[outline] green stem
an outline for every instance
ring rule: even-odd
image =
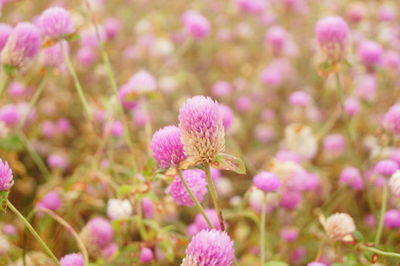
[[[46,252],[57,265],[60,265],[58,259],[46,244],[41,238],[35,230],[31,225],[25,218],[13,205],[8,199],[7,201],[7,205],[11,211],[13,211],[22,221],[35,238],[41,245]]]
[[[382,251],[382,250],[373,247],[369,247],[364,245],[359,245],[360,249],[363,250],[369,251],[380,255],[383,256],[391,257],[400,258],[400,254],[398,253]]]
[[[383,229],[384,220],[384,216],[387,208],[387,204],[388,188],[388,182],[385,180],[384,188],[382,196],[382,200],[380,214],[379,218],[378,227],[375,240],[375,246],[378,246],[380,241]]]
[[[3,70],[3,77],[1,81],[0,90],[0,97],[1,97],[7,86],[9,81],[9,77]]]
[[[209,163],[205,163],[204,166],[204,170],[206,174],[206,177],[209,191],[211,195],[212,200],[214,205],[215,210],[216,210],[220,226],[221,231],[225,231],[225,226],[221,208],[220,207],[218,201],[217,193],[211,175],[210,169],[210,165]]]
[[[84,94],[83,89],[79,80],[76,72],[69,56],[63,43],[62,42],[60,43],[62,50],[62,51],[68,70],[73,78],[75,87],[79,96],[81,102],[90,121],[92,118],[90,110],[89,105]]]
[[[266,192],[263,196],[261,208],[261,213],[260,232],[260,261],[261,265],[264,265],[266,254],[265,255],[266,249],[266,245],[265,233],[266,221],[267,197]]]
[[[213,224],[211,223],[204,210],[202,206],[190,188],[187,184],[185,179],[184,178],[180,169],[178,169],[178,174],[185,188],[191,197],[192,199],[199,211],[202,215],[210,228],[214,228]]]

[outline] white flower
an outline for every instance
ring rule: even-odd
[[[315,156],[318,147],[316,138],[315,138],[310,127],[298,124],[292,124],[285,128],[285,143],[287,148],[294,153],[306,159],[310,159]]]
[[[324,225],[327,235],[333,240],[341,240],[347,235],[355,231],[356,229],[353,219],[351,216],[345,213],[336,213],[332,215],[326,220],[326,224]]]
[[[389,186],[392,192],[395,196],[400,196],[400,170],[397,170],[391,177],[389,181]]]
[[[107,214],[110,219],[115,220],[128,218],[132,213],[132,206],[129,200],[110,199],[108,202],[107,207]]]

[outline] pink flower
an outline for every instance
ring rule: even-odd
[[[39,25],[44,35],[53,38],[59,38],[74,32],[74,27],[70,13],[62,7],[51,7],[45,10],[42,14],[39,19]]]
[[[210,24],[206,17],[205,17],[198,12],[193,10],[189,10],[184,13],[182,17],[182,22],[184,25],[185,31],[192,36],[197,39],[202,39],[208,35],[210,30]]]
[[[263,171],[255,176],[253,180],[254,185],[259,189],[263,190],[265,192],[275,192],[280,187],[282,183],[279,178],[279,177],[274,174],[270,172]]]
[[[84,260],[83,256],[79,253],[70,253],[72,254],[68,254],[61,258],[60,263],[61,266],[84,266]]]
[[[388,112],[384,115],[383,122],[383,124],[386,130],[390,131],[392,134],[396,135],[400,135],[400,104],[396,104],[390,108]]]
[[[140,258],[139,258],[141,263],[149,263],[154,260],[154,257],[153,252],[150,248],[144,247],[141,250],[140,254]]]
[[[10,168],[7,162],[5,161],[3,162],[0,158],[0,191],[7,191],[13,186],[14,182],[12,170]]]

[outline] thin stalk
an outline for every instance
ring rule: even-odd
[[[58,259],[46,244],[41,238],[35,230],[31,225],[25,218],[13,205],[9,200],[7,200],[7,204],[8,208],[18,216],[22,221],[35,238],[41,245],[46,252],[54,262],[58,265],[60,265]]]
[[[262,201],[261,209],[261,213],[260,232],[260,261],[261,265],[264,265],[265,260],[266,256],[266,246],[265,231],[266,223],[267,201],[267,197],[266,193],[264,193]]]
[[[212,200],[214,205],[215,210],[216,210],[220,226],[221,230],[224,231],[225,231],[225,226],[221,208],[220,207],[218,201],[217,193],[211,175],[210,169],[210,165],[209,163],[205,163],[204,166],[204,170],[206,174],[206,178],[208,186],[209,191],[211,195]]]
[[[84,258],[84,265],[89,265],[89,258],[87,250],[83,242],[76,231],[74,229],[71,225],[60,216],[58,215],[54,212],[48,209],[44,208],[40,208],[36,210],[42,212],[49,214],[47,215],[49,215],[59,223],[63,226],[72,234],[76,241],[78,245],[78,247],[82,254]]]
[[[9,81],[9,77],[3,70],[3,77],[1,81],[0,90],[0,97],[1,97],[7,86]]]
[[[385,181],[384,188],[382,196],[382,200],[380,214],[378,224],[378,228],[376,233],[375,242],[375,246],[378,246],[380,241],[383,229],[384,220],[384,216],[387,208],[387,204],[388,188],[388,183],[389,182]]]
[[[398,253],[382,251],[382,250],[373,247],[369,247],[364,245],[360,245],[359,248],[362,250],[364,250],[372,252],[382,256],[391,257],[400,258],[400,254]]]
[[[191,197],[192,199],[199,211],[202,215],[210,228],[214,228],[213,224],[211,223],[204,210],[202,206],[190,188],[187,184],[185,179],[184,178],[180,169],[178,169],[178,174],[185,188]]]
[[[81,102],[90,121],[92,118],[91,113],[88,102],[84,94],[83,89],[78,77],[71,60],[65,48],[63,43],[62,42],[60,43],[62,50],[62,51],[68,70],[73,78],[74,82],[75,88],[79,96]]]

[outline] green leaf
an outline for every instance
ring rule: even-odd
[[[6,212],[7,207],[7,203],[9,191],[0,191],[0,202],[1,206],[0,207],[3,212]]]
[[[242,160],[241,159],[231,155],[223,153],[219,153],[221,154],[218,154],[215,160],[212,164],[213,167],[218,169],[225,170],[233,171],[240,174],[244,174],[246,173],[246,169],[244,164]]]
[[[364,241],[364,237],[360,231],[354,231],[352,234],[358,243],[362,243]]]
[[[132,192],[132,186],[128,185],[123,185],[118,188],[117,193],[118,197],[121,198],[125,197],[131,190]]]
[[[150,158],[146,163],[145,167],[142,173],[142,175],[146,178],[150,178],[157,169],[157,163],[155,159],[154,158]]]
[[[10,151],[17,151],[22,149],[23,148],[23,144],[21,139],[16,135],[11,135],[4,138],[0,139],[0,149],[2,149]]]
[[[8,75],[15,75],[17,71],[17,68],[8,64],[3,64],[3,68],[4,72]]]
[[[285,262],[281,261],[271,261],[266,263],[265,262],[264,266],[288,266],[290,265]]]
[[[66,36],[65,34],[64,39],[69,42],[71,41],[78,40],[80,37],[80,35],[76,33],[72,33],[67,35]]]

